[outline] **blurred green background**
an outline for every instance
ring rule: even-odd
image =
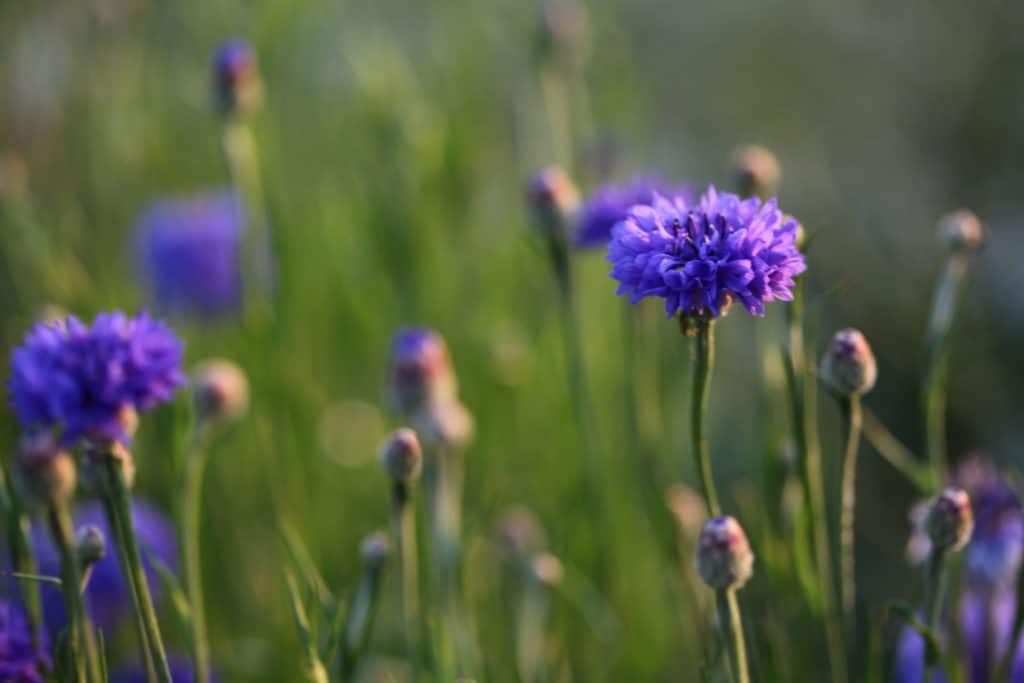
[[[880,382],[866,401],[914,450],[922,447],[917,395],[930,297],[945,255],[933,228],[941,213],[967,205],[986,221],[990,240],[972,275],[952,360],[949,436],[953,456],[980,449],[1004,464],[1019,462],[1024,433],[1015,398],[1024,384],[1024,237],[1019,228],[1024,178],[1023,4],[1006,2],[611,2],[587,2],[579,81],[566,101],[575,154],[566,159],[543,91],[538,46],[539,5],[523,1],[453,2],[149,2],[145,0],[85,0],[0,5],[0,336],[9,350],[48,305],[83,315],[146,304],[131,262],[131,226],[149,200],[227,184],[218,119],[210,106],[208,58],[221,39],[243,35],[257,47],[267,95],[254,124],[280,273],[272,322],[263,329],[180,323],[190,365],[210,355],[231,357],[249,371],[254,395],[251,416],[217,446],[205,499],[204,564],[215,658],[228,681],[298,681],[301,651],[288,610],[277,518],[296,525],[329,583],[345,593],[359,575],[358,542],[367,531],[387,525],[388,486],[374,453],[393,421],[382,403],[389,337],[402,324],[427,324],[445,334],[478,432],[467,458],[467,588],[486,664],[481,680],[516,680],[508,640],[515,616],[502,608],[486,543],[503,508],[524,503],[536,512],[577,584],[596,540],[611,549],[607,598],[618,628],[595,634],[570,600],[556,601],[553,641],[579,680],[696,680],[709,616],[697,614],[679,570],[669,513],[636,478],[639,445],[627,435],[625,371],[636,368],[648,409],[643,425],[666,488],[678,478],[695,485],[687,444],[688,344],[651,301],[632,361],[625,358],[621,302],[599,251],[575,256],[587,366],[596,402],[608,515],[593,521],[579,499],[580,449],[572,419],[556,292],[545,252],[529,229],[522,188],[532,169],[556,161],[572,167],[585,192],[601,179],[642,171],[732,189],[728,155],[737,144],[757,142],[776,150],[785,171],[780,203],[815,235],[809,258],[810,312],[820,342],[839,327],[857,326],[870,338],[880,362]],[[779,531],[785,526],[773,471],[785,452],[786,418],[777,348],[783,309],[773,304],[762,321],[736,310],[718,326],[719,354],[712,394],[711,443],[720,490],[752,536],[760,574],[741,595],[763,680],[814,680],[823,665],[823,632],[801,604]],[[913,489],[865,446],[858,537],[860,586],[872,602],[916,595],[917,577],[902,559]],[[137,451],[141,491],[174,514],[178,496],[171,409],[144,420]],[[377,656],[401,655],[401,629],[391,583],[372,644]],[[830,492],[835,490],[839,449],[834,406],[822,398],[821,413]],[[14,444],[14,416],[2,411],[4,442]]]

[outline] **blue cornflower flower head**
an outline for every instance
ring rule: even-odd
[[[115,553],[107,551],[93,563],[85,595],[93,622],[106,633],[113,634],[119,625],[129,623],[132,607],[129,593]],[[147,577],[154,599],[159,599],[161,583],[153,565],[153,557],[173,571],[177,565],[178,551],[174,527],[168,519],[152,505],[140,500],[132,500],[132,515]],[[59,575],[60,569],[59,555],[44,524],[36,522],[31,530],[40,572],[47,575]],[[42,586],[43,607],[46,623],[52,634],[57,633],[68,624],[60,590],[52,586]],[[94,527],[107,539],[113,538],[101,505],[95,501],[89,501],[74,509],[73,517],[76,528]]]
[[[58,433],[61,443],[69,444],[83,437],[129,442],[133,427],[131,417],[169,400],[184,381],[181,365],[183,345],[167,327],[143,313],[133,318],[119,312],[98,314],[90,327],[73,317],[57,322],[40,323],[28,333],[22,345],[14,351],[9,386],[12,405],[27,431],[50,430]]]
[[[689,204],[694,202],[695,196],[690,186],[673,187],[655,178],[637,177],[626,183],[606,185],[599,188],[584,202],[577,217],[574,245],[581,248],[589,248],[607,245],[612,236],[612,230],[615,225],[628,217],[630,209],[636,205],[652,205],[657,194],[666,197],[680,197]]]
[[[679,197],[667,198],[657,195],[652,204],[634,206],[627,217],[613,228],[608,257],[613,266],[611,276],[619,282],[617,294],[628,295],[634,304],[649,296],[663,297],[668,316],[718,317],[733,300],[737,300],[753,315],[764,315],[764,303],[776,300],[791,300],[795,277],[806,269],[804,258],[796,246],[798,222],[782,213],[773,199],[763,203],[758,197],[744,200],[733,194],[717,192],[713,186],[693,205]]]
[[[155,308],[163,314],[206,319],[230,316],[239,312],[243,301],[242,250],[244,215],[242,203],[231,191],[218,191],[200,195],[194,198],[161,200],[151,204],[138,221],[135,230],[135,242],[138,265]]]
[[[215,100],[218,111],[226,115],[245,113],[256,109],[262,101],[262,85],[255,52],[251,45],[243,39],[236,38],[227,40],[220,44],[213,54],[212,71]]]
[[[40,668],[41,665],[48,669],[53,665],[45,646],[35,647],[31,630],[27,620],[17,605],[6,600],[0,600],[0,681],[16,683],[43,683],[47,680]]]

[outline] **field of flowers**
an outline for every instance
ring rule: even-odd
[[[595,1],[157,3],[145,0],[0,4],[0,337],[6,355],[0,438],[0,683],[569,681],[1024,683],[1024,516],[1019,395],[1024,385],[1024,232],[1020,8],[993,0],[961,6],[736,2],[690,7],[661,0]]]

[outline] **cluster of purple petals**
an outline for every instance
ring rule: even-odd
[[[12,372],[9,384],[12,405],[26,430],[59,429],[62,442],[70,443],[83,436],[126,440],[131,436],[124,432],[122,421],[125,408],[143,412],[171,399],[174,393],[185,381],[181,366],[183,345],[167,327],[143,313],[133,318],[118,312],[98,314],[90,327],[72,316],[62,321],[38,323],[12,355]]]
[[[51,658],[44,648],[38,648],[34,645],[31,630],[27,620],[17,605],[5,600],[0,600],[0,681],[15,683],[43,683],[46,679],[39,666],[49,669],[52,665]]]
[[[136,250],[139,267],[148,287],[153,306],[160,312],[183,317],[212,318],[228,316],[238,312],[243,301],[242,248],[244,217],[242,204],[233,192],[218,191],[187,199],[168,199],[155,202],[143,214],[136,225]]]
[[[232,38],[221,43],[213,53],[212,68],[217,87],[229,87],[251,70],[255,69],[256,58],[254,49],[246,40],[239,38]]]
[[[692,188],[688,186],[673,187],[656,178],[637,177],[627,183],[606,185],[599,188],[585,201],[579,211],[574,239],[575,246],[582,248],[604,247],[612,237],[612,228],[627,217],[630,209],[636,205],[652,205],[656,196],[679,197],[689,204],[696,199]]]
[[[101,530],[106,540],[108,551],[104,557],[94,564],[90,575],[86,596],[91,618],[98,627],[111,636],[122,623],[128,623],[132,609],[128,589],[113,549],[113,541],[101,504],[91,501],[77,507],[73,515],[75,526],[94,525]],[[153,566],[153,558],[173,570],[178,564],[178,551],[174,527],[166,517],[153,506],[143,501],[132,500],[132,517],[149,585],[155,599],[159,599],[161,582]],[[60,575],[59,555],[43,523],[37,522],[32,528],[32,537],[41,574]],[[68,623],[60,589],[45,584],[41,590],[45,620],[51,634],[58,634]]]
[[[711,188],[693,205],[679,197],[667,198],[657,195],[652,204],[631,207],[628,216],[613,227],[608,258],[613,265],[611,275],[619,284],[617,294],[628,295],[633,304],[651,296],[664,298],[667,315],[717,316],[727,304],[738,300],[752,315],[763,315],[765,302],[792,299],[793,278],[806,270],[804,258],[796,246],[798,223],[780,212],[774,199],[763,203],[759,198],[742,199],[733,194],[721,193]]]

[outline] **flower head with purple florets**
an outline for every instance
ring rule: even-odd
[[[133,318],[119,312],[98,314],[90,327],[72,316],[62,321],[40,323],[30,331],[22,345],[13,352],[12,374],[8,384],[12,404],[23,427],[31,431],[43,429],[57,431],[63,444],[71,443],[82,437],[113,439],[125,442],[132,436],[125,416],[150,410],[158,404],[169,400],[184,381],[181,365],[183,345],[167,327],[143,313]]]
[[[217,108],[224,114],[243,113],[258,106],[262,91],[255,50],[245,39],[233,38],[222,42],[214,52],[212,60],[212,75]]]
[[[169,199],[153,202],[136,224],[136,251],[139,268],[149,290],[153,305],[161,312],[178,316],[192,316],[206,319],[231,315],[240,311],[243,298],[241,249],[244,221],[242,204],[230,191],[218,191],[187,199]]]
[[[47,680],[39,666],[47,668],[51,667],[51,658],[44,647],[38,647],[34,644],[31,630],[27,620],[16,605],[5,600],[0,600],[0,681],[18,683],[43,683]]]
[[[619,222],[627,218],[630,209],[636,205],[651,205],[656,195],[667,197],[679,197],[691,204],[695,198],[693,190],[688,186],[673,187],[656,178],[644,177],[637,177],[626,183],[606,185],[599,188],[583,203],[576,220],[577,225],[574,240],[574,246],[582,248],[589,248],[607,245],[612,236],[612,228]]]
[[[734,300],[738,300],[752,315],[763,315],[765,302],[792,299],[793,278],[806,270],[804,258],[796,246],[798,222],[782,214],[774,199],[763,203],[757,197],[744,200],[732,194],[718,192],[711,186],[695,205],[678,198],[655,197],[651,205],[633,206],[627,217],[613,228],[608,257],[613,266],[611,276],[620,283],[616,293],[629,296],[632,304],[650,296],[664,297],[667,315],[717,316]]]

